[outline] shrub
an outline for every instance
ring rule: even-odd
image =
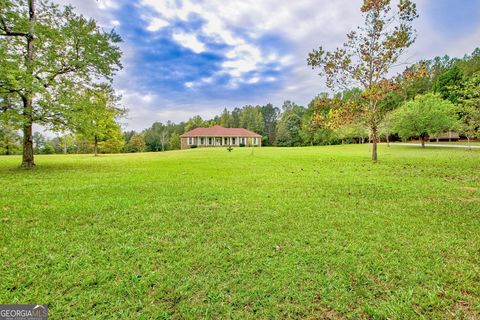
[[[240,147],[245,147],[245,144],[244,143],[240,143],[239,146]]]
[[[193,149],[199,147],[196,145],[191,145],[190,148]]]

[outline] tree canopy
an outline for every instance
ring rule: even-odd
[[[393,131],[397,132],[401,137],[406,138],[417,136],[421,138],[423,147],[426,139],[430,136],[435,135],[453,129],[456,124],[456,120],[454,112],[454,106],[450,101],[442,99],[438,94],[428,93],[429,94],[417,96],[414,100],[406,102],[401,107],[394,111],[392,115]]]
[[[49,1],[21,0],[1,0],[0,11],[0,54],[2,58],[0,62],[0,108],[2,117],[7,117],[14,126],[23,129],[23,155],[22,166],[29,167],[34,166],[32,131],[33,122],[54,130],[71,129],[71,112],[78,112],[64,96],[64,92],[76,92],[81,89],[103,81],[111,81],[115,72],[121,68],[121,53],[118,43],[122,40],[114,31],[105,32],[98,26],[95,20],[76,14],[71,6],[61,7]]]

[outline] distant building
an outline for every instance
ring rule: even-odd
[[[262,136],[256,133],[243,128],[225,128],[219,125],[216,125],[209,128],[196,128],[181,135],[181,149],[185,149],[193,147],[211,147],[234,146],[261,146],[262,140]]]
[[[431,141],[438,141],[436,142],[443,141],[458,141],[460,138],[459,134],[455,132],[450,131],[448,132],[444,132],[439,134],[435,136],[430,136],[429,139]]]

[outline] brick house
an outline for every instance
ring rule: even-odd
[[[238,146],[242,145],[247,146],[256,146],[260,147],[262,142],[262,136],[256,133],[243,128],[225,128],[219,125],[216,125],[209,128],[196,128],[181,135],[181,149],[191,148],[192,146],[201,147],[211,147],[234,146]]]

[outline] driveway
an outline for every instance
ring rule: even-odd
[[[476,145],[469,146],[467,145],[461,145],[443,144],[425,144],[425,147],[438,147],[455,148],[459,148],[470,149],[468,148],[475,149],[480,149],[480,146]],[[421,144],[419,143],[393,143],[389,144],[394,146],[396,145],[405,146],[417,146],[421,147]],[[381,143],[385,145],[387,143]]]

